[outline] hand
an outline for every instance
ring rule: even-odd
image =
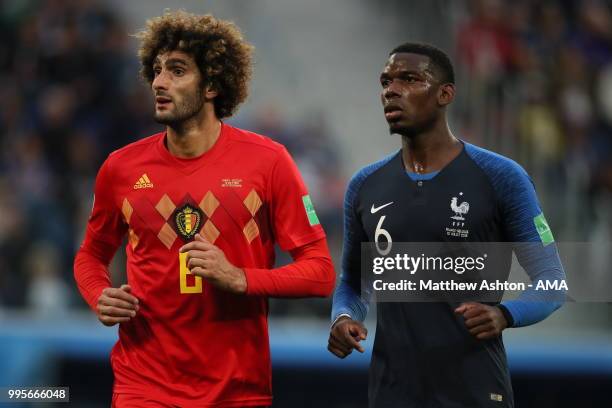
[[[470,333],[478,339],[482,340],[494,338],[500,336],[503,330],[508,327],[508,323],[505,318],[501,310],[497,307],[475,302],[462,303],[454,312],[464,317],[466,326]]]
[[[243,270],[234,266],[227,260],[223,251],[208,241],[199,234],[196,233],[195,240],[187,244],[180,248],[181,253],[187,252],[187,266],[192,274],[203,278],[213,285],[221,289],[234,293],[246,293],[247,285],[246,277]]]
[[[113,288],[109,287],[104,289],[98,299],[97,308],[98,319],[106,326],[112,326],[118,323],[124,323],[129,321],[136,316],[136,312],[139,310],[138,299],[131,294],[131,287],[125,284],[118,288]]]
[[[349,317],[344,316],[339,318],[337,322],[332,326],[328,342],[328,350],[333,354],[340,358],[344,358],[353,352],[351,350],[356,349],[362,354],[365,350],[359,342],[367,338],[367,330],[361,322],[350,319]]]

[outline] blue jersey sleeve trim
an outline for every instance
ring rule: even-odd
[[[495,192],[497,204],[501,211],[507,242],[532,243],[527,245],[516,245],[514,250],[518,260],[529,276],[533,284],[516,299],[502,302],[514,319],[514,327],[530,325],[543,320],[563,304],[565,297],[565,290],[535,290],[539,281],[565,281],[565,274],[550,230],[545,237],[537,228],[537,220],[544,219],[532,181],[522,167],[514,161],[503,156],[475,146],[468,143],[464,143],[467,154],[483,171],[489,179]]]
[[[363,168],[354,175],[349,182],[345,196],[344,205],[344,233],[341,276],[333,298],[331,318],[332,322],[341,314],[349,314],[353,320],[363,321],[369,309],[369,303],[371,296],[371,292],[361,293],[361,243],[368,240],[356,211],[360,190],[367,178],[394,158],[400,152],[396,152],[377,162]]]

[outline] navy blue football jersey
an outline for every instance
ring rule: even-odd
[[[334,296],[332,320],[343,314],[362,321],[367,313],[370,293],[361,290],[361,242],[376,242],[376,230],[383,227],[394,242],[528,242],[539,243],[515,250],[518,259],[533,281],[548,279],[564,279],[564,274],[555,244],[538,202],[533,184],[524,170],[515,161],[465,142],[462,152],[440,171],[429,177],[411,178],[406,172],[400,151],[359,171],[349,184],[345,200],[345,231],[341,281]],[[458,303],[381,303],[377,304],[377,325],[370,369],[369,404],[371,408],[394,407],[513,407],[513,395],[502,337],[484,341],[478,340],[467,331],[463,317],[453,313]],[[523,326],[542,320],[560,306],[561,302],[547,300],[533,290],[527,290],[517,299],[502,303],[514,327]],[[510,268],[512,252],[508,252],[504,267]]]

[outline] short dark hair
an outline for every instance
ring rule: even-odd
[[[407,42],[394,48],[389,55],[392,55],[396,53],[411,53],[428,56],[432,64],[439,70],[443,77],[439,78],[442,83],[455,83],[454,68],[448,55],[440,49],[432,45],[424,43]]]
[[[147,27],[135,36],[142,41],[138,53],[141,65],[141,74],[150,85],[154,78],[153,62],[160,53],[177,50],[185,52],[193,57],[198,66],[203,77],[203,83],[210,84],[212,89],[219,93],[214,100],[215,113],[219,119],[232,116],[239,104],[245,100],[248,94],[248,85],[252,71],[252,53],[253,47],[244,40],[238,27],[229,21],[218,19],[209,14],[203,15],[192,14],[180,10],[175,12],[167,11],[164,15],[147,20]]]

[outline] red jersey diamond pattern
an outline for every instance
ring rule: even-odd
[[[260,234],[258,226],[254,218],[257,212],[262,206],[262,201],[256,191],[252,189],[247,196],[243,201],[243,203],[251,215],[250,219],[244,227],[243,229],[243,233],[249,243],[250,243]]]
[[[168,221],[178,206],[171,200],[167,194],[164,194],[155,207],[157,211],[166,221],[159,231],[157,236],[164,245],[169,249],[171,248],[178,236]],[[199,208],[203,211],[206,216],[206,220],[200,231],[209,242],[214,243],[220,234],[220,232],[211,220],[212,216],[219,205],[219,201],[210,190],[208,191],[199,204]]]
[[[167,221],[172,214],[176,208],[176,206],[173,202],[168,196],[165,193],[155,207],[161,216]],[[164,245],[169,249],[171,248],[173,244],[177,237],[177,235],[171,226],[167,222],[164,223],[157,236]]]
[[[202,210],[208,219],[207,219],[202,228],[201,232],[208,241],[214,244],[220,234],[220,232],[216,227],[211,220],[211,218],[215,211],[219,207],[219,202],[212,192],[208,191],[200,202],[199,206]]]
[[[169,250],[173,245],[178,236],[169,221],[177,206],[166,193],[160,199],[155,206],[155,210],[165,221],[157,233],[158,238]],[[216,210],[220,207],[220,203],[216,196],[209,190],[204,196],[198,205],[205,215],[206,219],[199,232],[210,242],[214,244],[221,234],[221,232],[213,222],[212,218]],[[262,200],[256,191],[252,189],[242,202],[247,211],[250,216],[246,222],[242,227],[242,232],[248,242],[250,243],[261,234],[258,224],[255,219],[263,204]],[[134,209],[126,197],[122,205],[122,213],[127,223],[130,224],[130,220],[133,214]],[[129,241],[134,249],[138,244],[139,238],[131,227],[128,232]]]
[[[127,199],[124,199],[122,206],[122,213],[124,217],[127,224],[129,225],[133,211],[133,208]],[[136,247],[139,241],[139,237],[136,234],[132,228],[129,228],[128,233],[128,240],[133,249]]]

